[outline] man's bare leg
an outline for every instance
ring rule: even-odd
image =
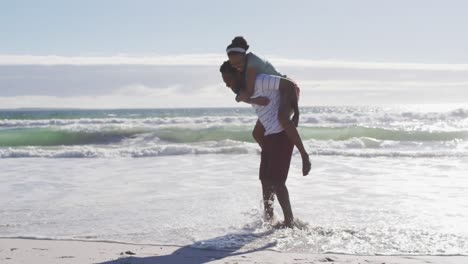
[[[275,183],[275,192],[283,212],[284,216],[284,221],[283,226],[288,228],[292,228],[294,224],[294,219],[291,207],[288,190],[285,184],[286,183]]]
[[[259,120],[257,120],[256,124],[252,133],[252,135],[255,140],[259,145],[262,149],[263,144],[263,140],[265,132],[265,129]]]
[[[268,180],[261,180],[263,195],[264,210],[264,214],[266,219],[266,221],[272,221],[274,215],[273,208],[274,199],[275,193],[275,188],[272,182]]]

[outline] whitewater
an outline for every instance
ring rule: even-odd
[[[468,255],[468,137],[468,107],[445,105],[435,106],[406,106],[301,107],[300,132],[307,150],[311,153],[312,170],[309,176],[301,177],[300,157],[295,149],[288,182],[293,210],[297,218],[308,227],[303,230],[273,230],[263,223],[258,167],[260,149],[250,136],[256,120],[254,112],[248,108],[179,109],[63,110],[0,110],[0,237],[19,237],[98,240],[172,245],[190,245],[200,248],[227,249],[243,247],[248,249],[271,245],[279,251],[316,253],[331,252],[357,254],[383,254]],[[281,216],[281,208],[275,207],[276,213]]]

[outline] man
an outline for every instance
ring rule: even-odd
[[[261,124],[264,128],[264,134],[263,138],[256,138],[262,149],[259,176],[262,185],[264,209],[266,219],[271,221],[273,218],[273,205],[275,193],[277,197],[284,214],[284,221],[282,227],[293,227],[294,223],[294,219],[290,203],[288,190],[285,183],[288,175],[294,145],[286,133],[283,125],[278,116],[280,105],[280,91],[285,90],[286,86],[295,88],[295,84],[287,79],[276,76],[263,74],[259,74],[256,81],[254,93],[252,97],[247,99],[246,102],[251,104],[255,110]],[[242,85],[242,81],[237,71],[226,60],[220,68],[223,80],[227,87],[231,88],[235,93],[239,91],[239,85]],[[300,141],[300,138],[296,130],[297,136]],[[295,129],[294,123],[292,126]]]

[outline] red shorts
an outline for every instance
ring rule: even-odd
[[[289,139],[284,131],[282,132],[265,136],[264,135],[262,147],[260,168],[259,172],[259,176],[260,180],[270,180],[276,182],[285,182],[287,178],[290,166],[291,159],[294,146],[292,142]]]

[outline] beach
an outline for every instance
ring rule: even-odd
[[[378,264],[425,264],[429,263],[440,264],[459,264],[468,262],[468,257],[464,256],[371,256],[336,254],[281,253],[273,250],[255,250],[251,252],[241,251],[220,251],[196,249],[189,247],[181,247],[157,245],[146,245],[100,242],[56,240],[16,239],[0,239],[0,262],[7,264],[45,263],[52,264],[79,264],[83,263],[128,264],[171,264],[222,263],[226,264],[245,263],[294,263],[298,264],[321,263],[344,263],[357,264],[361,263]]]
[[[309,176],[302,177],[300,156],[295,150],[287,183],[295,216],[302,228],[278,230],[263,221],[261,189],[258,174],[260,151],[249,135],[256,119],[251,109],[126,110],[1,112],[0,125],[0,211],[1,263],[30,263],[28,258],[36,259],[36,263],[99,263],[124,258],[121,263],[142,263],[158,256],[166,262],[182,256],[200,263],[214,258],[213,263],[320,263],[328,258],[337,263],[464,263],[468,250],[468,181],[465,175],[468,168],[468,111],[463,108],[424,110],[393,108],[371,108],[322,107],[304,109],[301,118],[301,132],[307,149],[311,151],[312,170]],[[283,213],[276,202],[275,213],[280,221]],[[126,250],[137,254],[126,256]]]
[[[468,264],[468,38],[466,33],[468,1],[236,1],[228,4],[220,1],[3,1],[0,5],[0,31],[3,37],[0,47],[0,264],[283,264]]]

